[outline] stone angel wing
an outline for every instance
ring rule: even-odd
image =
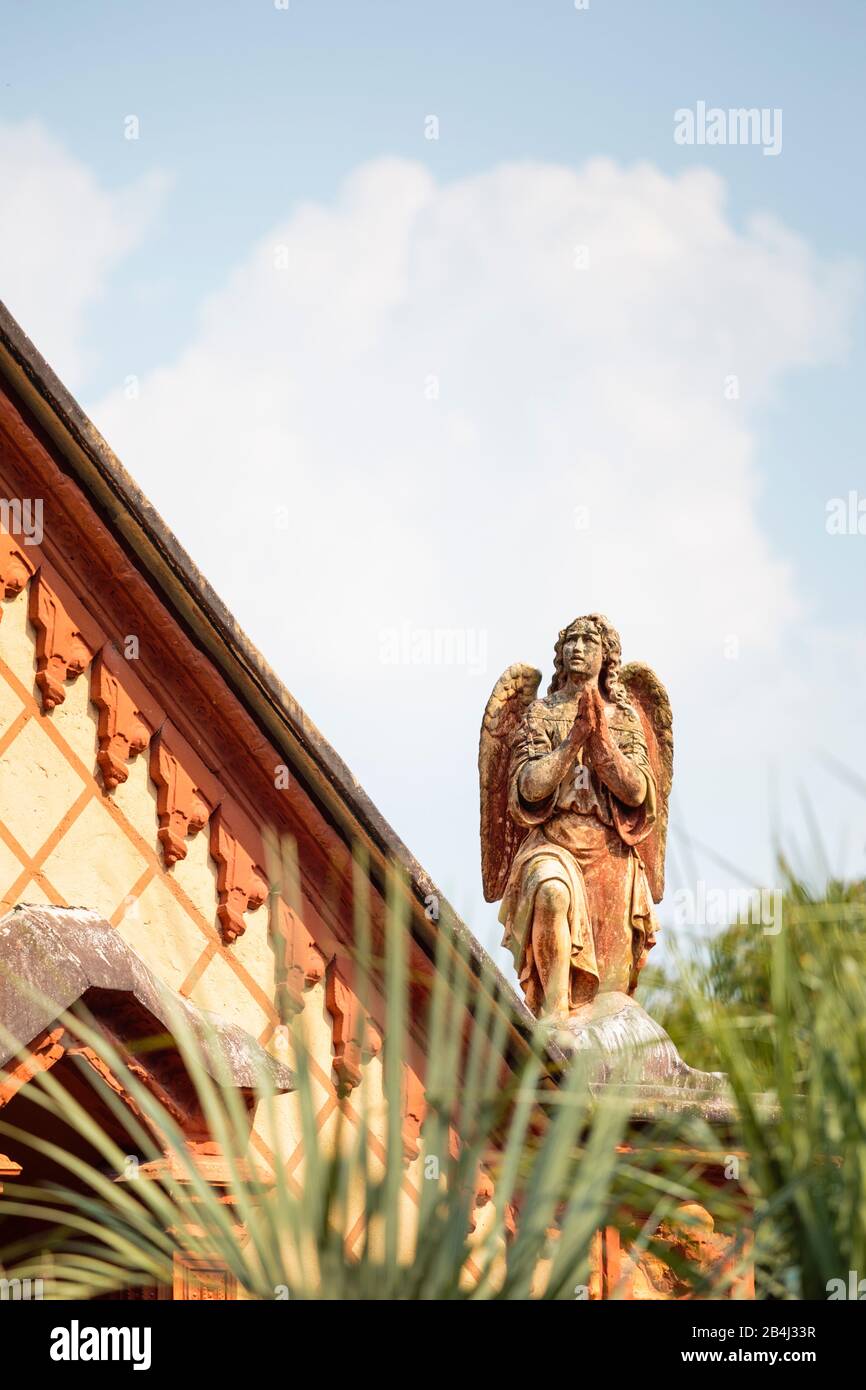
[[[502,897],[514,857],[527,831],[512,820],[508,811],[508,773],[512,736],[527,708],[536,699],[541,677],[540,670],[516,662],[506,670],[496,683],[487,703],[481,727],[479,754],[482,877],[485,900],[492,903]]]
[[[651,668],[640,662],[632,662],[620,669],[620,680],[640,719],[657,788],[657,812],[655,824],[648,837],[640,844],[640,853],[644,863],[653,899],[658,904],[664,893],[665,857],[669,801],[673,770],[672,710],[666,690]]]

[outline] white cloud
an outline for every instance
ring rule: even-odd
[[[600,159],[579,170],[531,164],[508,165],[442,186],[419,164],[384,159],[358,169],[333,205],[302,205],[257,246],[203,308],[199,330],[180,358],[145,377],[137,401],[115,394],[95,406],[95,420],[263,651],[425,864],[491,944],[497,927],[478,913],[476,742],[482,708],[497,673],[516,658],[541,664],[548,678],[554,634],[574,614],[599,608],[619,623],[626,657],[650,660],[671,688],[677,722],[679,809],[688,830],[744,865],[766,865],[767,766],[789,765],[816,697],[841,734],[852,716],[844,679],[816,659],[802,575],[769,543],[758,518],[762,492],[756,429],[757,407],[776,392],[790,369],[828,361],[843,352],[854,271],[825,263],[797,236],[765,217],[737,229],[725,209],[723,181],[704,170],[669,179],[647,164],[628,169]],[[383,664],[382,634],[407,628],[459,629],[486,654],[486,668]],[[70,296],[69,351],[98,266]],[[730,634],[742,644],[739,662],[723,657]],[[735,374],[740,399],[727,399],[724,384]],[[575,509],[587,508],[588,528],[577,527]]]
[[[145,382],[139,402],[113,396],[98,409],[105,428],[198,550],[203,543],[219,566],[242,513],[288,582],[317,569],[316,591],[286,634],[299,661],[326,614],[345,613],[358,659],[388,617],[500,625],[505,555],[524,568],[522,596],[509,586],[506,628],[517,642],[521,617],[532,634],[536,590],[547,575],[550,612],[603,599],[642,633],[661,613],[682,613],[694,629],[773,640],[799,607],[790,574],[767,545],[755,520],[756,475],[748,406],[792,366],[823,359],[838,348],[846,277],[829,271],[789,234],[764,223],[738,236],[724,216],[722,181],[704,172],[669,180],[647,166],[628,171],[599,160],[581,172],[531,165],[510,166],[439,189],[419,165],[383,160],[356,173],[336,207],[305,206],[272,233],[205,308],[200,334],[180,360]],[[738,549],[737,567],[704,566],[702,556],[722,536]],[[321,565],[321,546],[331,543],[356,569],[347,594],[345,564]],[[282,537],[272,528],[274,510],[284,501],[299,523]],[[590,531],[575,534],[574,507],[589,507]],[[739,378],[741,401],[724,398],[725,377]],[[574,269],[575,245],[588,247],[589,269]],[[439,400],[426,399],[424,385],[438,378]],[[665,639],[658,660],[678,658]]]
[[[165,187],[164,177],[153,172],[114,192],[101,186],[87,166],[74,159],[37,121],[0,125],[0,274],[2,281],[1,297],[63,380],[73,388],[83,377],[86,368],[85,319],[88,308],[103,295],[111,272],[146,234]]]

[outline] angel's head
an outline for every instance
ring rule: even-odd
[[[627,694],[619,682],[621,646],[618,632],[604,616],[596,613],[577,618],[559,633],[555,646],[554,673],[547,693],[552,696],[565,685],[571,671],[585,678],[597,679],[601,694],[610,701],[622,705],[628,704]]]

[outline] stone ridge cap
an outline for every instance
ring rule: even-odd
[[[491,981],[525,1045],[531,1038],[536,1020],[487,953],[363,789],[361,784],[274,672],[80,406],[30,340],[4,304],[0,300],[0,370],[17,396],[23,396],[62,452],[83,489],[130,545],[149,581],[174,613],[185,613],[235,696],[248,707],[278,745],[280,727],[288,730],[315,787],[333,791],[354,822],[385,858],[393,859],[407,872],[417,904],[423,906],[431,893],[439,900],[440,912],[468,956],[473,975]],[[421,912],[414,916],[427,925],[428,947],[435,942],[437,927]],[[562,1063],[560,1051],[552,1043],[545,1048],[554,1067]],[[325,803],[340,826],[332,800],[325,795]],[[243,691],[244,677],[255,693]],[[262,703],[271,717],[263,716]]]

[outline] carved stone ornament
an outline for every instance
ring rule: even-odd
[[[29,552],[30,548],[25,545],[16,537],[0,529],[0,593],[7,598],[13,598],[25,588],[34,572],[37,562]],[[2,608],[0,608],[0,620],[2,620]]]
[[[223,804],[216,812],[211,820],[210,843],[211,854],[218,866],[218,885],[219,902],[217,912],[224,941],[229,945],[247,929],[243,913],[259,909],[268,897],[268,886],[264,873],[242,840],[241,816],[239,812],[230,813]],[[248,835],[244,837],[248,845],[255,836]]]
[[[350,963],[334,957],[328,964],[326,972],[326,1006],[333,1019],[334,1070],[341,1091],[345,1093],[357,1086],[362,1078],[362,1062],[381,1050],[382,1040],[349,982],[352,972]]]
[[[97,760],[106,789],[112,790],[128,779],[128,762],[146,748],[155,729],[162,721],[164,716],[132,668],[131,664],[110,645],[106,645],[98,655],[94,663],[91,682],[91,696],[99,711]]]
[[[325,973],[325,959],[301,918],[280,897],[272,899],[273,923],[272,937],[275,956],[275,976],[281,1003],[292,1013],[299,1013],[304,1007],[304,992],[322,980]]]
[[[177,731],[166,722],[152,741],[150,755],[150,775],[157,788],[158,836],[167,868],[186,857],[188,837],[197,833],[207,824],[213,808],[221,798],[221,792],[215,779],[207,771]]]
[[[41,696],[43,711],[49,712],[65,700],[65,682],[76,678],[87,668],[96,652],[105,643],[105,635],[65,583],[46,566],[42,566],[31,583],[29,595],[29,616],[36,630],[37,671],[36,680]]]

